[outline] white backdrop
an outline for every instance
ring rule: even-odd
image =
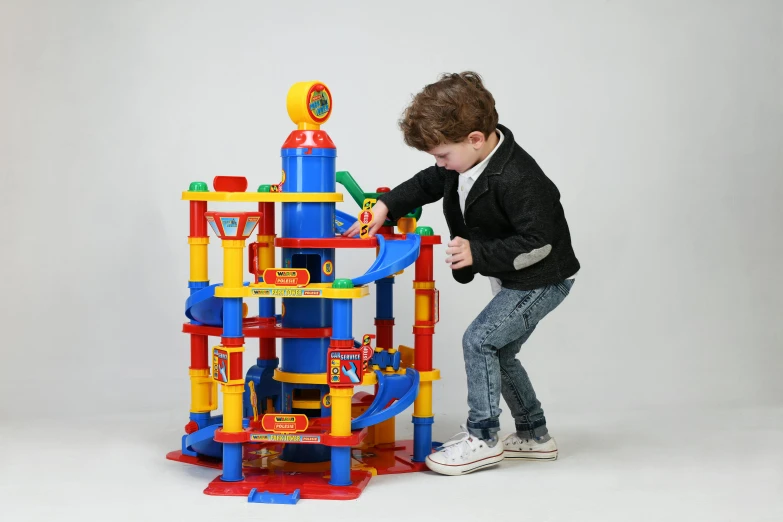
[[[496,97],[500,117],[560,189],[582,270],[570,297],[539,328],[519,356],[531,375],[553,430],[570,415],[594,415],[596,431],[611,410],[658,406],[688,411],[753,404],[781,405],[781,230],[783,185],[783,42],[779,2],[570,1],[549,3],[508,0],[501,2],[87,2],[0,2],[0,202],[7,219],[0,260],[4,375],[0,383],[0,411],[6,419],[39,416],[65,420],[122,412],[173,412],[177,429],[187,421],[189,342],[181,330],[188,281],[188,206],[179,197],[193,179],[210,182],[215,175],[246,175],[251,187],[279,181],[281,145],[293,127],[286,114],[285,97],[290,84],[309,79],[326,82],[334,96],[334,114],[324,128],[338,146],[337,169],[350,171],[363,187],[394,186],[433,162],[429,156],[404,146],[396,121],[413,93],[445,71],[477,70]],[[488,281],[479,279],[465,288],[452,280],[440,246],[436,251],[436,280],[441,292],[441,321],[437,328],[435,362],[444,377],[435,387],[436,432],[449,436],[466,414],[461,332],[491,297]],[[397,342],[412,345],[411,269],[396,283]],[[362,274],[372,260],[369,254],[336,259],[337,276]],[[448,236],[439,204],[426,208],[421,222]],[[372,306],[359,306],[355,316],[356,336],[372,329]],[[222,280],[218,242],[212,238],[211,281]],[[354,213],[352,200],[337,207]],[[398,425],[409,430],[407,414]],[[504,429],[513,426],[504,411]]]

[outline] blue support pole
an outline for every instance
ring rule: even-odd
[[[223,337],[242,337],[243,333],[242,328],[242,318],[243,302],[242,298],[223,298]]]
[[[394,319],[393,312],[393,291],[394,277],[387,277],[378,280],[375,282],[377,295],[376,296],[376,319]]]
[[[412,460],[415,462],[424,462],[427,456],[431,454],[432,450],[432,426],[434,423],[434,417],[423,417],[421,418],[413,417],[414,431],[414,455]]]
[[[229,482],[242,481],[244,477],[242,473],[242,443],[223,443],[223,473],[221,477],[221,480]]]
[[[332,338],[339,340],[345,340],[352,339],[352,301],[349,299],[335,299],[333,302],[333,313]]]
[[[331,476],[329,483],[330,485],[341,486],[347,486],[351,484],[350,475],[350,454],[351,448],[347,447],[332,447]]]
[[[223,471],[221,480],[229,482],[243,480],[242,463],[243,445],[240,443],[223,443]],[[242,322],[242,306],[243,302],[242,298],[225,298],[223,301],[223,337],[243,337]]]

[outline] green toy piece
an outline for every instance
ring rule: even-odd
[[[345,171],[338,171],[336,174],[336,182],[344,186],[354,201],[362,208],[364,204],[365,199],[377,199],[381,193],[377,192],[364,192],[358,184],[353,178],[349,172]],[[403,217],[414,218],[418,221],[422,213],[422,208],[418,207],[412,212]],[[396,221],[385,220],[384,226],[394,226]]]
[[[199,181],[195,181],[190,183],[189,187],[189,191],[192,192],[209,192],[208,185],[206,182]]]
[[[339,289],[349,289],[354,287],[353,283],[351,279],[337,279],[332,283],[332,288]]]

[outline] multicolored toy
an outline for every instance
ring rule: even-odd
[[[364,193],[348,172],[335,172],[336,145],[321,127],[331,116],[333,100],[329,89],[320,81],[293,84],[287,96],[288,114],[297,126],[282,146],[282,182],[260,186],[257,192],[248,192],[245,177],[217,176],[210,192],[205,182],[193,182],[181,197],[190,203],[190,294],[186,302],[184,332],[190,336],[191,407],[180,450],[167,454],[169,459],[223,470],[204,492],[211,495],[247,496],[249,502],[294,503],[299,499],[357,499],[373,475],[421,471],[432,448],[432,381],[439,379],[439,370],[432,368],[432,341],[440,302],[433,278],[433,246],[442,242],[429,227],[417,227],[421,208],[396,222],[387,221],[374,237],[345,238],[340,235],[358,219],[371,219],[372,207],[384,187],[373,193]],[[397,275],[415,263],[415,300],[414,347],[394,346],[393,286]],[[338,249],[376,248],[376,260],[365,273],[354,278],[336,278]],[[356,341],[352,321],[353,300],[368,297],[370,282],[376,285],[375,335],[362,333]],[[223,253],[223,283],[211,284],[208,275],[208,223],[221,242]],[[395,441],[395,417],[413,403],[414,440]],[[361,209],[355,216],[335,210],[335,203],[344,200],[335,183],[342,184]],[[207,202],[258,203],[257,211],[208,211]],[[259,354],[254,365],[244,372],[245,340],[258,338]],[[251,281],[243,281],[245,243],[257,228],[257,235],[247,252]],[[249,317],[246,298],[258,298],[258,317]],[[281,205],[282,237],[275,235],[276,203]],[[374,386],[374,393],[354,392],[355,386]],[[222,392],[222,415],[213,414],[218,408],[218,386]],[[220,344],[210,348],[209,337],[220,337]],[[282,314],[275,314],[277,299],[281,299]],[[282,339],[279,358],[276,339]],[[278,247],[282,263],[275,262]]]

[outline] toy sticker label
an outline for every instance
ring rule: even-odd
[[[213,353],[213,362],[212,375],[214,380],[225,383],[228,383],[228,356],[227,352],[223,350],[215,349]]]
[[[272,268],[265,270],[263,276],[264,282],[271,285],[282,286],[302,287],[307,285],[310,280],[310,275],[308,269],[286,269]]]
[[[251,434],[250,438],[251,442],[271,442],[294,443],[317,444],[321,442],[321,435],[302,435],[286,434],[257,433]]]
[[[312,90],[308,102],[308,110],[315,119],[324,119],[328,114],[331,108],[331,102],[327,90]]]
[[[306,431],[309,425],[309,421],[306,415],[300,414],[265,414],[262,418],[262,426],[265,431],[276,433],[293,433]]]
[[[221,217],[221,222],[224,232],[225,236],[236,236],[238,227],[239,219],[236,217]]]
[[[214,232],[216,236],[220,236],[220,232],[214,219],[212,216],[208,216],[210,217],[207,217],[207,220]]]
[[[322,296],[322,290],[284,289],[251,288],[251,294],[254,296],[277,297],[307,297],[314,298]]]
[[[258,217],[248,217],[245,226],[242,236],[249,236],[252,231],[256,225],[258,223],[259,219]]]

